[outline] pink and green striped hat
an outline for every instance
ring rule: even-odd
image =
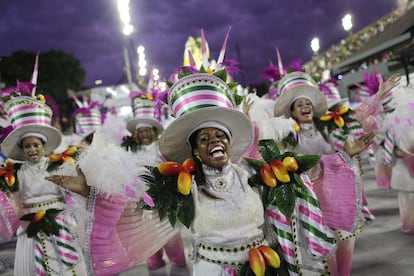
[[[319,84],[320,91],[325,95],[327,101],[328,109],[330,109],[336,105],[340,104],[340,105],[344,104],[348,102],[348,98],[341,98],[341,96],[338,87],[332,82],[327,82]]]
[[[143,99],[138,96],[132,98],[132,106],[134,114],[134,118],[128,121],[127,126],[128,131],[133,134],[137,128],[144,127],[152,127],[156,129],[158,135],[162,133],[163,127],[155,118],[155,110],[153,101]]]
[[[52,116],[53,114],[51,108],[41,101],[37,99],[27,96],[21,96],[10,99],[5,105],[4,109],[8,116],[10,123],[14,130],[5,138],[1,146],[3,154],[9,158],[17,160],[25,160],[26,158],[23,151],[19,145],[22,139],[26,137],[33,136],[39,137],[46,141],[44,146],[45,150],[45,155],[52,153],[60,144],[63,136],[59,130],[51,126]]]
[[[226,127],[230,134],[231,145],[230,152],[231,160],[235,161],[239,159],[251,144],[253,137],[253,129],[252,124],[248,117],[243,113],[235,109],[235,103],[234,96],[231,90],[225,82],[219,78],[213,75],[204,73],[195,73],[184,77],[178,80],[171,88],[168,95],[168,102],[171,108],[173,116],[176,118],[164,131],[160,138],[160,150],[163,156],[168,160],[182,162],[187,158],[191,157],[191,150],[187,144],[187,140],[191,133],[201,125],[206,122],[215,122]]]
[[[78,112],[75,117],[75,133],[85,138],[91,134],[98,128],[102,125],[102,116],[100,110],[93,108],[88,109],[84,108],[85,110],[82,112]]]
[[[311,76],[306,73],[299,71],[295,71],[297,72],[292,72],[284,76],[280,81],[278,87],[279,91],[279,95],[277,99],[275,104],[274,111],[275,116],[280,116],[285,115],[286,117],[290,117],[290,110],[291,106],[296,99],[301,98],[308,98],[312,103],[314,110],[314,116],[318,118],[325,114],[327,110],[327,103],[325,97],[321,91],[320,91],[318,86]]]

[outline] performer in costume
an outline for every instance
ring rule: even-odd
[[[239,164],[240,159],[252,142],[253,132],[252,124],[249,118],[235,108],[238,104],[231,89],[225,82],[228,73],[219,65],[223,62],[218,58],[217,67],[212,70],[213,74],[206,74],[211,68],[206,58],[201,69],[195,68],[195,63],[189,68],[184,67],[178,74],[178,79],[170,89],[168,100],[173,113],[176,118],[164,131],[160,138],[160,150],[167,161],[158,165],[153,171],[155,179],[150,185],[149,194],[154,199],[155,205],[161,215],[168,208],[167,216],[171,222],[179,221],[192,230],[193,246],[193,275],[247,275],[253,271],[257,275],[287,273],[287,269],[293,276],[301,272],[294,255],[291,260],[286,260],[285,249],[293,253],[294,249],[289,246],[287,239],[292,236],[296,241],[296,220],[292,222],[275,206],[271,206],[261,198],[268,198],[260,193],[264,191],[276,194],[276,187],[265,188],[258,169],[254,164],[264,164],[264,160],[246,161],[249,167]],[[318,215],[312,218],[307,215],[297,215],[306,220],[321,234],[312,238],[314,232],[310,231],[307,236],[309,244],[322,242],[323,246],[309,249],[319,255],[328,254],[335,249],[336,240],[333,233],[324,224],[320,215],[321,211],[315,201],[315,196],[307,187],[301,188],[303,200],[294,195],[293,199],[296,211],[302,208]],[[280,220],[285,232],[275,230],[270,221]],[[263,251],[270,252],[271,257],[264,262]],[[292,181],[291,185],[299,185],[299,174]],[[283,257],[275,252],[283,252]],[[272,143],[266,140],[262,143]]]
[[[76,232],[79,221],[75,220],[73,213],[66,204],[67,191],[44,179],[49,176],[50,160],[44,156],[49,154],[61,143],[61,133],[51,125],[52,110],[43,102],[35,98],[27,96],[20,96],[11,99],[6,103],[5,108],[14,129],[5,139],[2,144],[2,152],[10,159],[24,161],[18,170],[15,182],[9,178],[5,180],[10,189],[8,195],[10,205],[2,205],[8,214],[10,235],[14,232],[15,227],[18,226],[17,233],[16,255],[14,269],[14,275],[44,275],[48,274],[57,275],[87,275],[85,260],[82,253],[83,243]],[[89,192],[86,186],[84,191],[80,191],[85,197]],[[6,169],[12,166],[6,162]],[[16,210],[10,209],[14,205]],[[17,217],[20,217],[20,221],[16,221]],[[10,172],[15,173],[14,168]]]
[[[86,250],[91,260],[88,273],[98,275],[112,275],[128,269],[141,262],[154,253],[172,237],[168,221],[161,222],[157,216],[146,216],[137,206],[138,202],[142,196],[143,186],[141,176],[146,174],[146,170],[142,164],[135,164],[135,154],[125,151],[119,147],[119,135],[127,128],[124,120],[109,115],[102,125],[101,113],[85,99],[75,112],[75,123],[77,132],[82,138],[84,152],[79,159],[78,164],[82,171],[83,183],[74,183],[72,178],[60,178],[60,176],[53,176],[53,181],[57,184],[62,185],[68,189],[75,190],[86,184],[91,187],[88,204],[93,216],[91,223],[87,225],[86,238],[90,242]]]
[[[405,87],[402,85],[395,90],[393,102],[394,111],[386,116],[383,123],[382,130],[385,134],[383,143],[381,144],[382,150],[382,162],[384,166],[387,166],[391,169],[385,171],[390,173],[386,178],[390,188],[398,191],[398,196],[401,226],[401,231],[407,233],[414,233],[414,214],[413,216],[414,205],[414,126],[412,118],[412,113],[414,109],[413,93],[414,89],[414,85],[410,84]]]
[[[260,137],[265,138],[275,138],[279,140],[279,144],[287,150],[291,150],[300,154],[316,154],[321,155],[320,164],[312,170],[309,174],[314,185],[314,189],[322,208],[322,214],[330,228],[345,230],[353,235],[359,232],[362,220],[361,192],[359,175],[350,157],[365,149],[372,141],[374,134],[369,133],[354,141],[346,139],[343,152],[336,152],[326,130],[319,119],[327,111],[327,105],[325,97],[320,91],[318,86],[310,76],[302,72],[293,72],[283,76],[278,85],[279,95],[276,101],[274,109],[275,118],[271,118],[266,122],[262,120],[262,124],[267,129],[259,129]],[[351,244],[345,244],[341,237],[336,254],[341,254],[348,252],[340,261],[341,271],[338,271],[334,257],[329,260],[331,273],[335,275],[348,275],[351,267],[351,260],[353,249],[353,240],[349,240]],[[284,140],[278,129],[278,125],[273,123],[277,120],[283,126],[283,120],[280,116],[295,119],[299,125],[299,131],[292,131]],[[328,191],[339,198],[335,201],[335,209],[331,197],[326,196]],[[338,177],[343,180],[347,178],[347,184],[340,181],[334,181],[333,177]],[[284,124],[291,125],[291,121]],[[346,187],[346,191],[340,187]],[[342,172],[338,176],[338,171]]]
[[[127,128],[131,134],[131,137],[124,137],[123,147],[136,153],[136,161],[139,166],[155,166],[163,160],[159,152],[158,139],[163,130],[163,127],[160,122],[155,119],[155,106],[154,102],[143,98],[147,94],[139,92],[132,92],[130,95],[133,107],[134,117],[127,124]],[[164,251],[172,263],[179,266],[186,266],[186,261],[184,251],[184,244],[178,227],[170,230],[174,235],[172,239],[147,260],[147,266],[149,270],[153,270],[165,265],[163,258]],[[154,89],[150,89],[156,93],[160,93]],[[159,103],[158,106],[160,107],[163,105]]]

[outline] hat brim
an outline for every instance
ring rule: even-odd
[[[136,119],[131,119],[127,124],[127,129],[132,135],[135,131],[136,129],[136,126],[140,123],[149,124],[153,126],[157,130],[157,134],[160,135],[163,131],[164,129],[162,125],[154,119],[146,118],[134,118]]]
[[[61,132],[57,129],[51,126],[35,125],[26,125],[18,128],[14,130],[6,137],[1,145],[1,149],[3,154],[7,157],[15,160],[22,161],[26,160],[25,154],[21,147],[18,145],[19,139],[24,133],[29,132],[37,132],[41,133],[47,137],[47,140],[44,146],[45,151],[45,155],[49,155],[51,153],[60,145],[62,140],[62,136]]]
[[[348,98],[340,98],[342,99],[327,100],[327,104],[328,110],[330,109],[336,105],[341,104],[341,105],[345,103],[349,102]]]
[[[253,125],[247,116],[243,113],[236,110],[220,107],[207,107],[202,109],[194,111],[174,120],[164,131],[160,138],[159,143],[160,152],[167,160],[181,163],[187,158],[192,156],[191,150],[187,144],[187,138],[194,128],[207,121],[215,121],[221,123],[227,127],[231,133],[232,137],[232,141],[230,149],[230,161],[237,161],[246,151],[253,141]]]
[[[327,102],[325,97],[322,92],[318,89],[314,87],[306,85],[298,85],[286,91],[279,96],[276,101],[274,108],[274,116],[280,116],[284,115],[287,117],[291,117],[291,113],[290,109],[294,99],[302,96],[310,99],[312,103],[314,111],[314,116],[318,118],[325,114],[327,110]]]

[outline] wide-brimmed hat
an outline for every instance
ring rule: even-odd
[[[39,137],[46,138],[44,147],[46,156],[51,153],[60,145],[62,139],[62,135],[60,131],[54,127],[51,126],[52,112],[51,108],[41,101],[37,99],[27,96],[21,96],[10,99],[5,105],[4,109],[14,130],[6,137],[1,145],[1,150],[6,157],[17,160],[25,160],[26,158],[23,150],[19,145],[22,138],[29,134]]]
[[[183,162],[186,158],[191,157],[191,150],[187,142],[189,136],[197,127],[206,122],[215,122],[219,125],[224,125],[231,135],[230,159],[234,161],[238,160],[245,152],[252,142],[253,136],[253,127],[251,122],[247,116],[234,108],[235,104],[233,93],[226,83],[216,76],[204,73],[196,73],[184,77],[178,80],[171,88],[168,95],[168,101],[173,113],[176,118],[164,131],[160,138],[159,145],[162,155],[168,160],[179,162]]]
[[[75,133],[84,139],[93,133],[100,127],[102,126],[102,114],[100,110],[102,104],[87,99],[87,98],[84,94],[82,100],[75,95],[70,95],[73,99],[77,106],[72,115],[74,122],[74,129]]]
[[[80,108],[76,113],[74,117],[75,127],[75,133],[83,138],[87,137],[94,132],[98,128],[102,125],[102,116],[100,110],[93,108]]]
[[[336,105],[339,104],[343,104],[349,102],[348,98],[341,98],[338,87],[333,83],[331,82],[327,82],[325,83],[319,84],[320,91],[325,95],[327,102],[327,108],[330,109]]]
[[[290,117],[290,109],[293,102],[297,99],[302,97],[307,98],[311,101],[313,106],[314,112],[314,116],[318,118],[326,113],[327,109],[327,102],[324,95],[323,95],[315,81],[307,74],[303,72],[297,71],[299,72],[292,72],[284,76],[280,81],[278,86],[279,92],[279,96],[276,101],[274,111],[275,116],[285,115],[286,117]]]
[[[156,129],[158,135],[161,134],[164,129],[162,125],[155,118],[155,109],[152,101],[145,100],[137,96],[137,97],[132,98],[132,102],[134,114],[134,118],[128,121],[127,126],[128,131],[132,134],[134,133],[136,129],[142,126],[143,127],[147,126],[148,127],[152,127]]]

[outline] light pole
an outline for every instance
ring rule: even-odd
[[[137,79],[140,86],[145,87],[144,81],[147,73],[147,64],[145,52],[145,47],[141,45],[140,44],[137,48],[138,62],[138,66]]]
[[[352,21],[352,16],[350,14],[346,14],[342,19],[342,25],[345,31],[346,31],[350,34],[348,35],[352,35],[352,32],[351,31],[353,26]]]
[[[123,52],[125,64],[125,70],[127,78],[130,91],[133,89],[132,84],[131,68],[130,65],[128,51],[126,45],[126,37],[130,35],[133,31],[133,27],[130,23],[131,17],[130,19],[129,10],[129,0],[117,0],[117,5],[120,18],[121,21],[123,25],[122,30],[122,40]]]

